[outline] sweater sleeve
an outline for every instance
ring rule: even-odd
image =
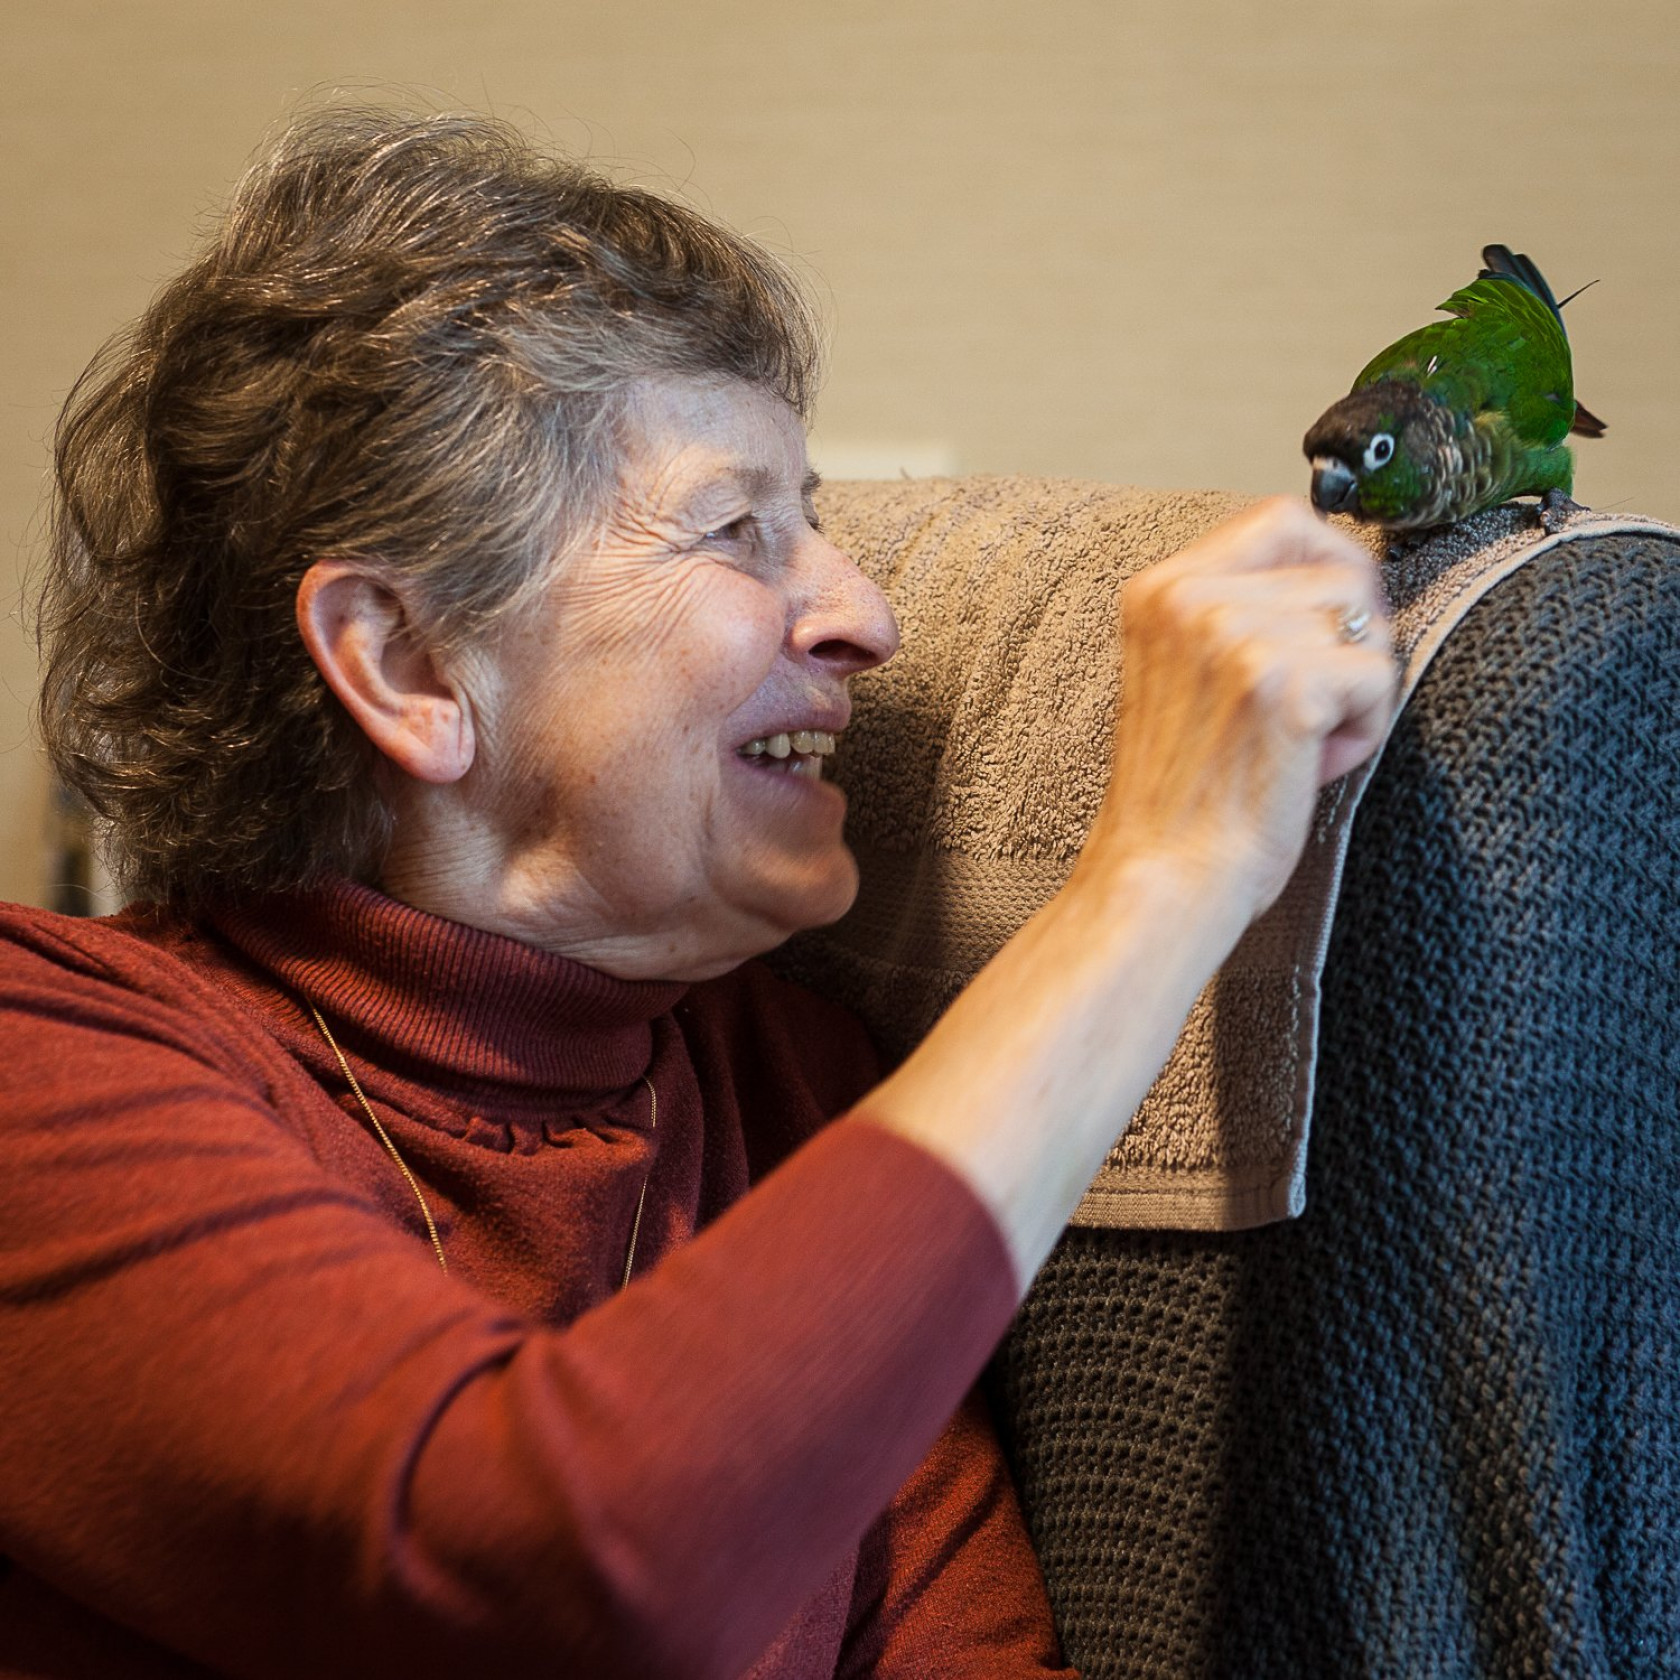
[[[1006,1325],[1018,1290],[1001,1236],[973,1195],[934,1159],[854,1113],[819,1134],[682,1250],[562,1332],[540,1331],[439,1270],[368,1201],[318,1165],[231,1049],[172,1006],[15,947],[4,958],[0,1082],[0,1549],[58,1590],[179,1653],[231,1676],[529,1674],[737,1676],[838,1566],[927,1453]]]
[[[1062,1666],[1043,1582],[983,1397],[972,1393],[867,1537],[860,1551],[847,1639],[839,1671],[842,1680],[914,1680],[937,1673],[944,1680],[1003,1680],[1007,1677],[1076,1680],[1073,1670]]]

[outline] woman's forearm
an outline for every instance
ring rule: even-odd
[[[914,1054],[868,1098],[869,1117],[930,1150],[967,1181],[1000,1225],[1023,1289],[1051,1249],[1070,1213],[1162,1067],[1196,995],[1243,930],[1247,914],[1234,894],[1198,889],[1187,873],[1151,859],[1106,870],[1086,869],[1024,926],[961,995]]]

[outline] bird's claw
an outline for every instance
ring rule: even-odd
[[[1591,511],[1560,490],[1552,489],[1542,495],[1538,509],[1539,522],[1548,535],[1557,536],[1574,517]]]

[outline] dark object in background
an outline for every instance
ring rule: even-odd
[[[62,914],[78,916],[102,915],[116,908],[113,890],[98,856],[96,818],[84,798],[55,779],[50,792],[46,854],[46,907]]]

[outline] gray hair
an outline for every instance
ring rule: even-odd
[[[767,253],[682,206],[540,152],[506,125],[475,117],[417,117],[341,107],[300,119],[244,177],[207,249],[86,372],[69,397],[56,436],[56,497],[40,607],[43,736],[58,772],[109,826],[118,876],[137,895],[189,905],[231,892],[292,890],[326,874],[376,875],[391,833],[375,751],[326,687],[296,631],[294,598],[303,574],[318,557],[350,558],[390,581],[440,650],[480,639],[608,512],[619,468],[618,422],[633,381],[667,374],[739,378],[775,393],[807,417],[816,379],[818,332],[796,284]]]

